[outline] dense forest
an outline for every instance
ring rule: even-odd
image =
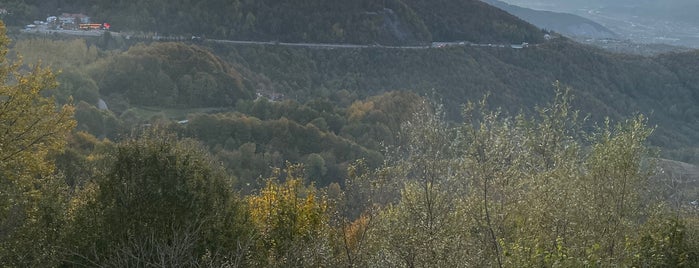
[[[670,57],[692,58],[693,53],[665,55],[652,58],[616,55],[563,40],[524,50],[489,48],[453,48],[420,50],[360,49],[340,50],[295,49],[272,46],[230,47],[216,45],[210,48],[172,43],[157,43],[133,46],[126,51],[99,49],[100,38],[92,41],[25,38],[17,41],[14,48],[29,61],[40,60],[62,70],[55,96],[63,104],[72,96],[77,108],[78,128],[100,137],[117,138],[136,126],[157,122],[188,120],[194,124],[179,126],[186,135],[207,135],[203,141],[218,153],[236,152],[245,143],[257,144],[256,154],[280,155],[281,159],[300,161],[315,153],[329,159],[331,175],[322,181],[341,181],[347,159],[324,150],[290,152],[327,143],[319,139],[290,142],[283,137],[287,130],[306,128],[312,125],[317,133],[311,137],[342,137],[347,148],[378,160],[383,144],[392,145],[398,125],[390,114],[406,112],[399,107],[412,105],[416,96],[423,96],[443,104],[448,120],[461,121],[461,104],[488,94],[491,107],[505,107],[510,114],[522,111],[529,113],[544,100],[552,97],[551,82],[557,80],[575,88],[575,104],[594,121],[602,121],[607,116],[618,120],[638,112],[652,114],[650,124],[660,126],[651,139],[651,145],[662,149],[662,156],[696,164],[696,111],[691,69],[679,67]],[[291,124],[294,128],[283,127],[284,131],[229,132],[217,137],[211,134],[224,116],[225,122],[245,121],[246,129],[255,129],[253,125],[271,126]],[[258,167],[276,166],[284,161],[269,160],[258,162]],[[99,98],[105,100],[109,110],[97,110]],[[257,179],[254,170],[247,179]],[[411,68],[395,68],[399,65]]]
[[[130,0],[122,1],[104,0],[96,1],[74,0],[10,0],[6,7],[15,10],[12,15],[4,20],[10,25],[23,25],[32,21],[25,18],[45,19],[46,15],[58,11],[72,13],[82,13],[91,16],[94,21],[111,23],[116,31],[129,31],[175,35],[194,35],[221,39],[296,42],[348,43],[369,44],[423,44],[433,41],[458,41],[512,43],[537,43],[543,41],[543,35],[540,30],[503,11],[476,0],[455,1],[460,5],[454,9],[452,1],[400,0],[360,0],[352,1],[324,0],[262,1],[216,0],[196,1],[186,0],[166,1],[156,0],[138,1]],[[470,16],[465,16],[458,10],[467,10]]]
[[[81,2],[67,1],[14,1],[32,14],[48,8],[104,15],[105,10],[117,10],[142,20],[130,30],[151,31],[155,18],[178,23],[203,21],[226,29],[206,29],[211,36],[232,34],[265,40],[375,43],[408,43],[442,39],[518,42],[522,39],[540,43],[524,49],[489,47],[318,49],[262,45],[233,46],[214,43],[139,42],[108,34],[92,38],[15,34],[9,40],[0,26],[0,265],[12,267],[100,266],[119,267],[523,267],[584,266],[699,267],[699,184],[677,167],[692,166],[660,158],[698,163],[697,52],[644,57],[614,54],[559,38],[543,42],[542,32],[478,1],[428,1],[407,0],[330,3],[298,0],[275,6],[265,1],[176,1],[168,5],[154,1]],[[228,23],[221,21],[228,7],[238,12]],[[240,30],[244,18],[257,21],[254,28]],[[472,15],[460,17],[454,5]],[[187,33],[195,29],[178,28],[171,33]],[[298,25],[286,21],[303,16]],[[396,29],[408,35],[385,34]]]
[[[502,48],[459,47],[422,50],[336,50],[294,49],[272,46],[242,47],[237,48],[214,46],[215,51],[230,62],[237,62],[270,79],[272,89],[285,94],[292,94],[296,100],[305,96],[339,98],[337,88],[365,97],[397,89],[406,89],[437,100],[444,104],[449,118],[457,120],[460,116],[460,105],[489,93],[492,104],[505,107],[511,112],[529,110],[551,96],[551,82],[558,81],[575,88],[577,106],[597,121],[603,120],[606,115],[616,119],[639,112],[652,114],[651,123],[661,127],[651,139],[654,145],[664,148],[667,157],[698,164],[696,135],[699,131],[699,112],[696,105],[698,98],[695,80],[698,74],[690,63],[697,60],[697,52],[678,53],[647,57],[615,54],[560,38],[538,46],[521,50]]]
[[[389,92],[361,99],[355,90],[307,101],[252,99],[245,90],[256,82],[274,84],[267,78],[241,66],[232,67],[201,48],[176,44],[137,45],[126,51],[103,51],[82,41],[28,39],[16,42],[16,51],[62,51],[66,54],[39,55],[30,53],[26,59],[45,58],[47,64],[67,70],[57,76],[44,67],[23,68],[6,60],[1,72],[9,76],[1,88],[0,139],[1,174],[0,259],[7,266],[223,266],[236,267],[341,266],[357,267],[434,266],[583,266],[587,265],[680,266],[691,267],[699,264],[699,225],[696,207],[687,202],[697,195],[680,177],[658,174],[656,158],[647,140],[654,130],[642,115],[613,122],[608,119],[592,130],[571,104],[571,89],[556,83],[550,101],[520,114],[490,108],[489,98],[464,105],[461,123],[448,119],[443,106],[411,92]],[[210,76],[207,90],[217,90],[217,78],[235,90],[216,93],[238,98],[233,107],[202,108],[199,102],[207,99],[187,98],[193,102],[180,102],[177,94],[152,91],[149,103],[138,102],[144,96],[128,92],[139,84],[114,86],[106,76],[123,76],[119,61],[150,69],[146,73],[165,80],[203,72]],[[124,102],[116,110],[97,109],[94,98],[110,94]],[[167,107],[179,107],[180,116],[190,109],[185,123],[173,122]],[[149,113],[144,104],[162,106],[159,114]],[[190,87],[171,80],[169,90]],[[50,50],[30,49],[39,46]]]

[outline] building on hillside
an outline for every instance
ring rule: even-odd
[[[77,18],[80,20],[80,23],[91,23],[91,18],[88,16],[80,14],[81,16]]]
[[[63,13],[58,19],[61,24],[83,24],[90,23],[90,17],[86,15],[82,14]]]
[[[60,16],[59,18],[58,16],[58,20],[60,24],[75,24],[75,18],[73,17],[64,16]]]

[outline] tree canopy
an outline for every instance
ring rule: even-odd
[[[23,63],[7,61],[7,56],[9,41],[5,34],[5,25],[0,21],[0,262],[13,266],[42,266],[51,265],[51,259],[55,257],[57,245],[53,242],[59,235],[57,228],[62,224],[63,192],[61,185],[61,178],[54,173],[55,167],[52,157],[64,149],[66,137],[76,124],[72,117],[74,109],[71,105],[57,106],[54,99],[43,95],[46,90],[56,87],[55,75],[49,70],[37,64],[26,72],[21,69]]]

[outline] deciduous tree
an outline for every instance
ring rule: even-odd
[[[205,259],[214,257],[218,266],[227,262],[242,263],[251,241],[247,220],[247,211],[244,205],[233,193],[233,181],[200,145],[190,140],[178,140],[171,135],[155,131],[140,137],[119,143],[108,159],[103,175],[85,186],[80,194],[73,199],[69,214],[72,220],[70,229],[66,231],[72,261],[83,264],[115,266],[136,266],[145,265],[168,266],[197,266]]]
[[[10,62],[6,59],[9,41],[5,34],[4,24],[0,21],[0,263],[11,266],[50,266],[58,253],[56,249],[57,232],[62,220],[63,193],[60,179],[54,175],[54,163],[49,156],[53,153],[62,150],[65,144],[65,137],[75,125],[72,106],[68,105],[57,107],[53,99],[42,96],[44,90],[56,87],[55,75],[50,70],[38,64],[30,68],[28,72],[21,71],[22,61]]]
[[[253,222],[260,235],[259,247],[257,253],[261,255],[258,264],[264,266],[322,266],[327,265],[331,255],[328,236],[328,205],[325,197],[319,194],[312,186],[308,187],[304,186],[303,166],[287,163],[287,167],[283,170],[277,169],[259,194],[249,196],[248,201]],[[284,178],[284,183],[276,181],[280,177]]]

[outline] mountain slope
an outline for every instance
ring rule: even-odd
[[[402,0],[418,14],[432,34],[434,40],[443,41],[469,41],[479,43],[520,43],[524,42],[539,43],[543,41],[543,35],[539,29],[503,11],[486,4],[478,0]]]
[[[255,93],[251,85],[246,85],[240,72],[209,52],[197,46],[190,46],[179,43],[157,43],[149,46],[139,45],[132,47],[126,52],[116,55],[91,68],[91,73],[100,89],[100,93],[104,96],[119,95],[132,104],[173,108],[203,107],[214,106],[229,106],[235,104],[236,100],[252,99]]]
[[[695,162],[699,159],[695,154],[699,137],[699,94],[694,77],[699,77],[699,68],[681,67],[697,58],[691,53],[654,57],[628,56],[615,54],[563,39],[524,49],[461,47],[419,50],[390,50],[386,49],[336,50],[297,49],[279,47],[241,47],[237,48],[214,46],[215,51],[231,62],[240,64],[272,80],[272,90],[294,96],[300,101],[321,97],[342,100],[349,94],[369,96],[396,89],[416,92],[443,101],[451,118],[458,118],[463,103],[479,99],[485,94],[490,93],[490,103],[514,112],[541,104],[552,97],[553,91],[551,84],[557,80],[572,87],[576,105],[585,114],[589,113],[594,121],[600,122],[607,116],[616,119],[627,118],[638,112],[649,115],[651,125],[659,125],[652,139],[653,144],[665,148],[664,153],[676,160]],[[688,62],[673,64],[673,57],[686,58]]]
[[[56,14],[62,12],[82,12],[92,17],[95,22],[110,22],[115,31],[129,31],[175,35],[203,35],[209,38],[244,40],[299,42],[382,44],[422,44],[434,41],[446,41],[461,40],[482,43],[486,42],[517,43],[525,42],[536,43],[543,41],[542,33],[536,28],[507,13],[475,0],[387,0],[383,1],[365,0],[346,1],[340,0],[289,0],[285,1],[271,0],[244,1],[240,0],[205,0],[201,1],[183,0],[144,0],[140,1],[130,0],[121,1],[103,0],[76,0],[72,1],[26,1],[28,10],[35,10],[26,15],[24,23],[45,18],[46,14]]]

